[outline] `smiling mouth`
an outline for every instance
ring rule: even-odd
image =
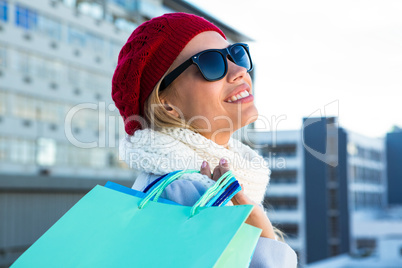
[[[229,102],[230,103],[247,97],[250,95],[247,90],[243,90],[243,91],[231,97],[226,100],[225,101],[225,102]]]

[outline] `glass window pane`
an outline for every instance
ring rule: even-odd
[[[31,75],[33,71],[31,56],[27,53],[22,51],[16,51],[16,57],[17,63],[16,61],[18,73],[19,72],[24,75],[27,76]]]
[[[90,48],[97,52],[101,52],[103,49],[103,39],[100,37],[92,33],[89,33],[88,31],[87,36],[88,43],[90,47]]]
[[[67,80],[69,84],[75,87],[80,87],[83,74],[83,73],[80,69],[76,68],[75,67],[70,65],[71,66],[68,66],[67,76]]]
[[[8,145],[9,143],[8,138],[0,136],[0,160],[5,161],[7,160],[8,156]]]
[[[7,21],[8,21],[8,2],[3,0],[0,0],[0,20]]]
[[[2,46],[0,46],[0,69],[5,69],[7,66],[7,48]]]
[[[34,69],[35,77],[42,78],[40,79],[45,79],[47,78],[46,65],[47,64],[46,60],[41,57],[35,56],[33,56],[32,59],[32,64]]]
[[[72,26],[69,26],[68,29],[68,43],[80,47],[84,47],[86,46],[87,38],[86,33]]]
[[[1,91],[0,92],[0,115],[6,115],[6,110],[8,98],[8,96],[7,92]]]
[[[54,165],[56,158],[56,144],[54,140],[53,139],[45,138],[39,138],[38,141],[38,149],[37,158],[38,164],[46,166],[49,166]]]
[[[27,29],[34,30],[37,28],[37,13],[34,11],[19,5],[16,5],[16,14],[15,12],[16,21],[15,21],[17,26]]]
[[[44,35],[51,38],[56,40],[60,40],[61,38],[61,23],[58,21],[52,18],[46,16],[40,15],[37,17],[38,21],[37,26],[37,30]]]
[[[10,155],[10,161],[14,162],[18,162],[19,158],[18,158],[20,154],[19,149],[18,147],[19,143],[17,139],[10,139],[10,145],[9,149]]]
[[[93,148],[92,150],[91,148],[90,165],[93,167],[105,167],[107,163],[107,150],[104,148]]]

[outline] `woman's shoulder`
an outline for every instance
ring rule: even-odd
[[[264,237],[260,237],[256,246],[250,265],[250,267],[273,267],[296,268],[297,266],[297,256],[294,250],[287,244],[283,242]]]

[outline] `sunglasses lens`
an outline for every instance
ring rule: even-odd
[[[223,56],[223,55],[218,52],[213,51],[209,51],[204,53],[199,56],[199,66],[202,71],[203,74],[207,80],[216,80],[222,77],[225,73],[225,60]]]
[[[231,48],[230,53],[233,59],[236,64],[247,69],[248,72],[251,68],[251,60],[248,53],[244,47],[240,45],[236,45],[232,47]]]

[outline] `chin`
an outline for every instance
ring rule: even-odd
[[[258,119],[259,114],[257,109],[254,105],[253,107],[251,107],[246,111],[242,112],[242,127],[246,126],[254,122]]]

